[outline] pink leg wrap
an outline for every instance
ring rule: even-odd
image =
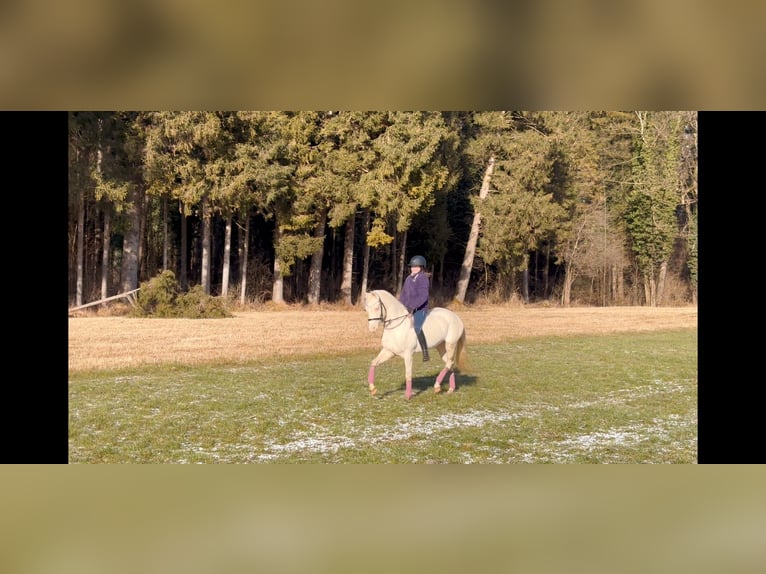
[[[450,374],[449,381],[449,385],[450,389],[454,391],[455,387],[455,376],[454,372],[451,372]]]
[[[368,384],[372,384],[374,383],[375,373],[375,366],[371,365],[368,372]]]
[[[440,385],[445,376],[448,371],[448,369],[447,368],[443,368],[439,374],[436,380],[436,385]]]
[[[412,380],[407,378],[406,383],[406,390],[405,395],[408,400],[412,395]]]

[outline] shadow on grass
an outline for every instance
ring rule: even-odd
[[[412,383],[413,398],[424,392],[429,392],[433,393],[433,388],[436,378],[435,376],[421,376],[413,378]],[[460,392],[461,387],[475,385],[477,380],[476,376],[455,373],[455,393]],[[389,390],[383,393],[379,393],[376,397],[380,399],[384,398],[392,394],[404,394],[406,387],[406,383],[402,382],[398,389]],[[440,394],[446,394],[449,387],[449,377],[447,375],[441,383],[442,390]]]

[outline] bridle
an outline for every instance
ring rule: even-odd
[[[368,318],[368,322],[371,321],[380,321],[384,328],[385,329],[394,321],[407,317],[409,313],[390,319],[387,319],[387,310],[385,305],[379,295],[375,294],[375,296],[378,300],[379,303],[380,313],[379,317],[372,318]]]

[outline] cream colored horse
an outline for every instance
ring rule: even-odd
[[[376,367],[394,356],[402,356],[405,366],[406,388],[405,394],[406,400],[412,397],[412,374],[413,354],[421,351],[413,325],[413,319],[403,304],[392,294],[384,290],[375,290],[365,293],[364,308],[368,316],[369,331],[373,332],[382,326],[383,330],[381,351],[373,360],[369,369],[368,378],[369,391],[374,396],[377,391],[374,382]],[[430,310],[423,324],[423,331],[429,348],[437,349],[445,365],[436,379],[433,390],[438,394],[441,390],[441,382],[449,372],[449,394],[455,391],[455,369],[459,370],[464,366],[466,334],[463,322],[455,313],[445,308],[437,307]]]

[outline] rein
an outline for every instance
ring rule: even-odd
[[[376,298],[378,299],[380,306],[380,316],[375,318],[368,318],[368,322],[371,321],[379,321],[383,324],[384,328],[388,328],[388,325],[394,321],[408,317],[409,313],[395,317],[391,319],[387,319],[387,310],[379,295],[376,294]]]

